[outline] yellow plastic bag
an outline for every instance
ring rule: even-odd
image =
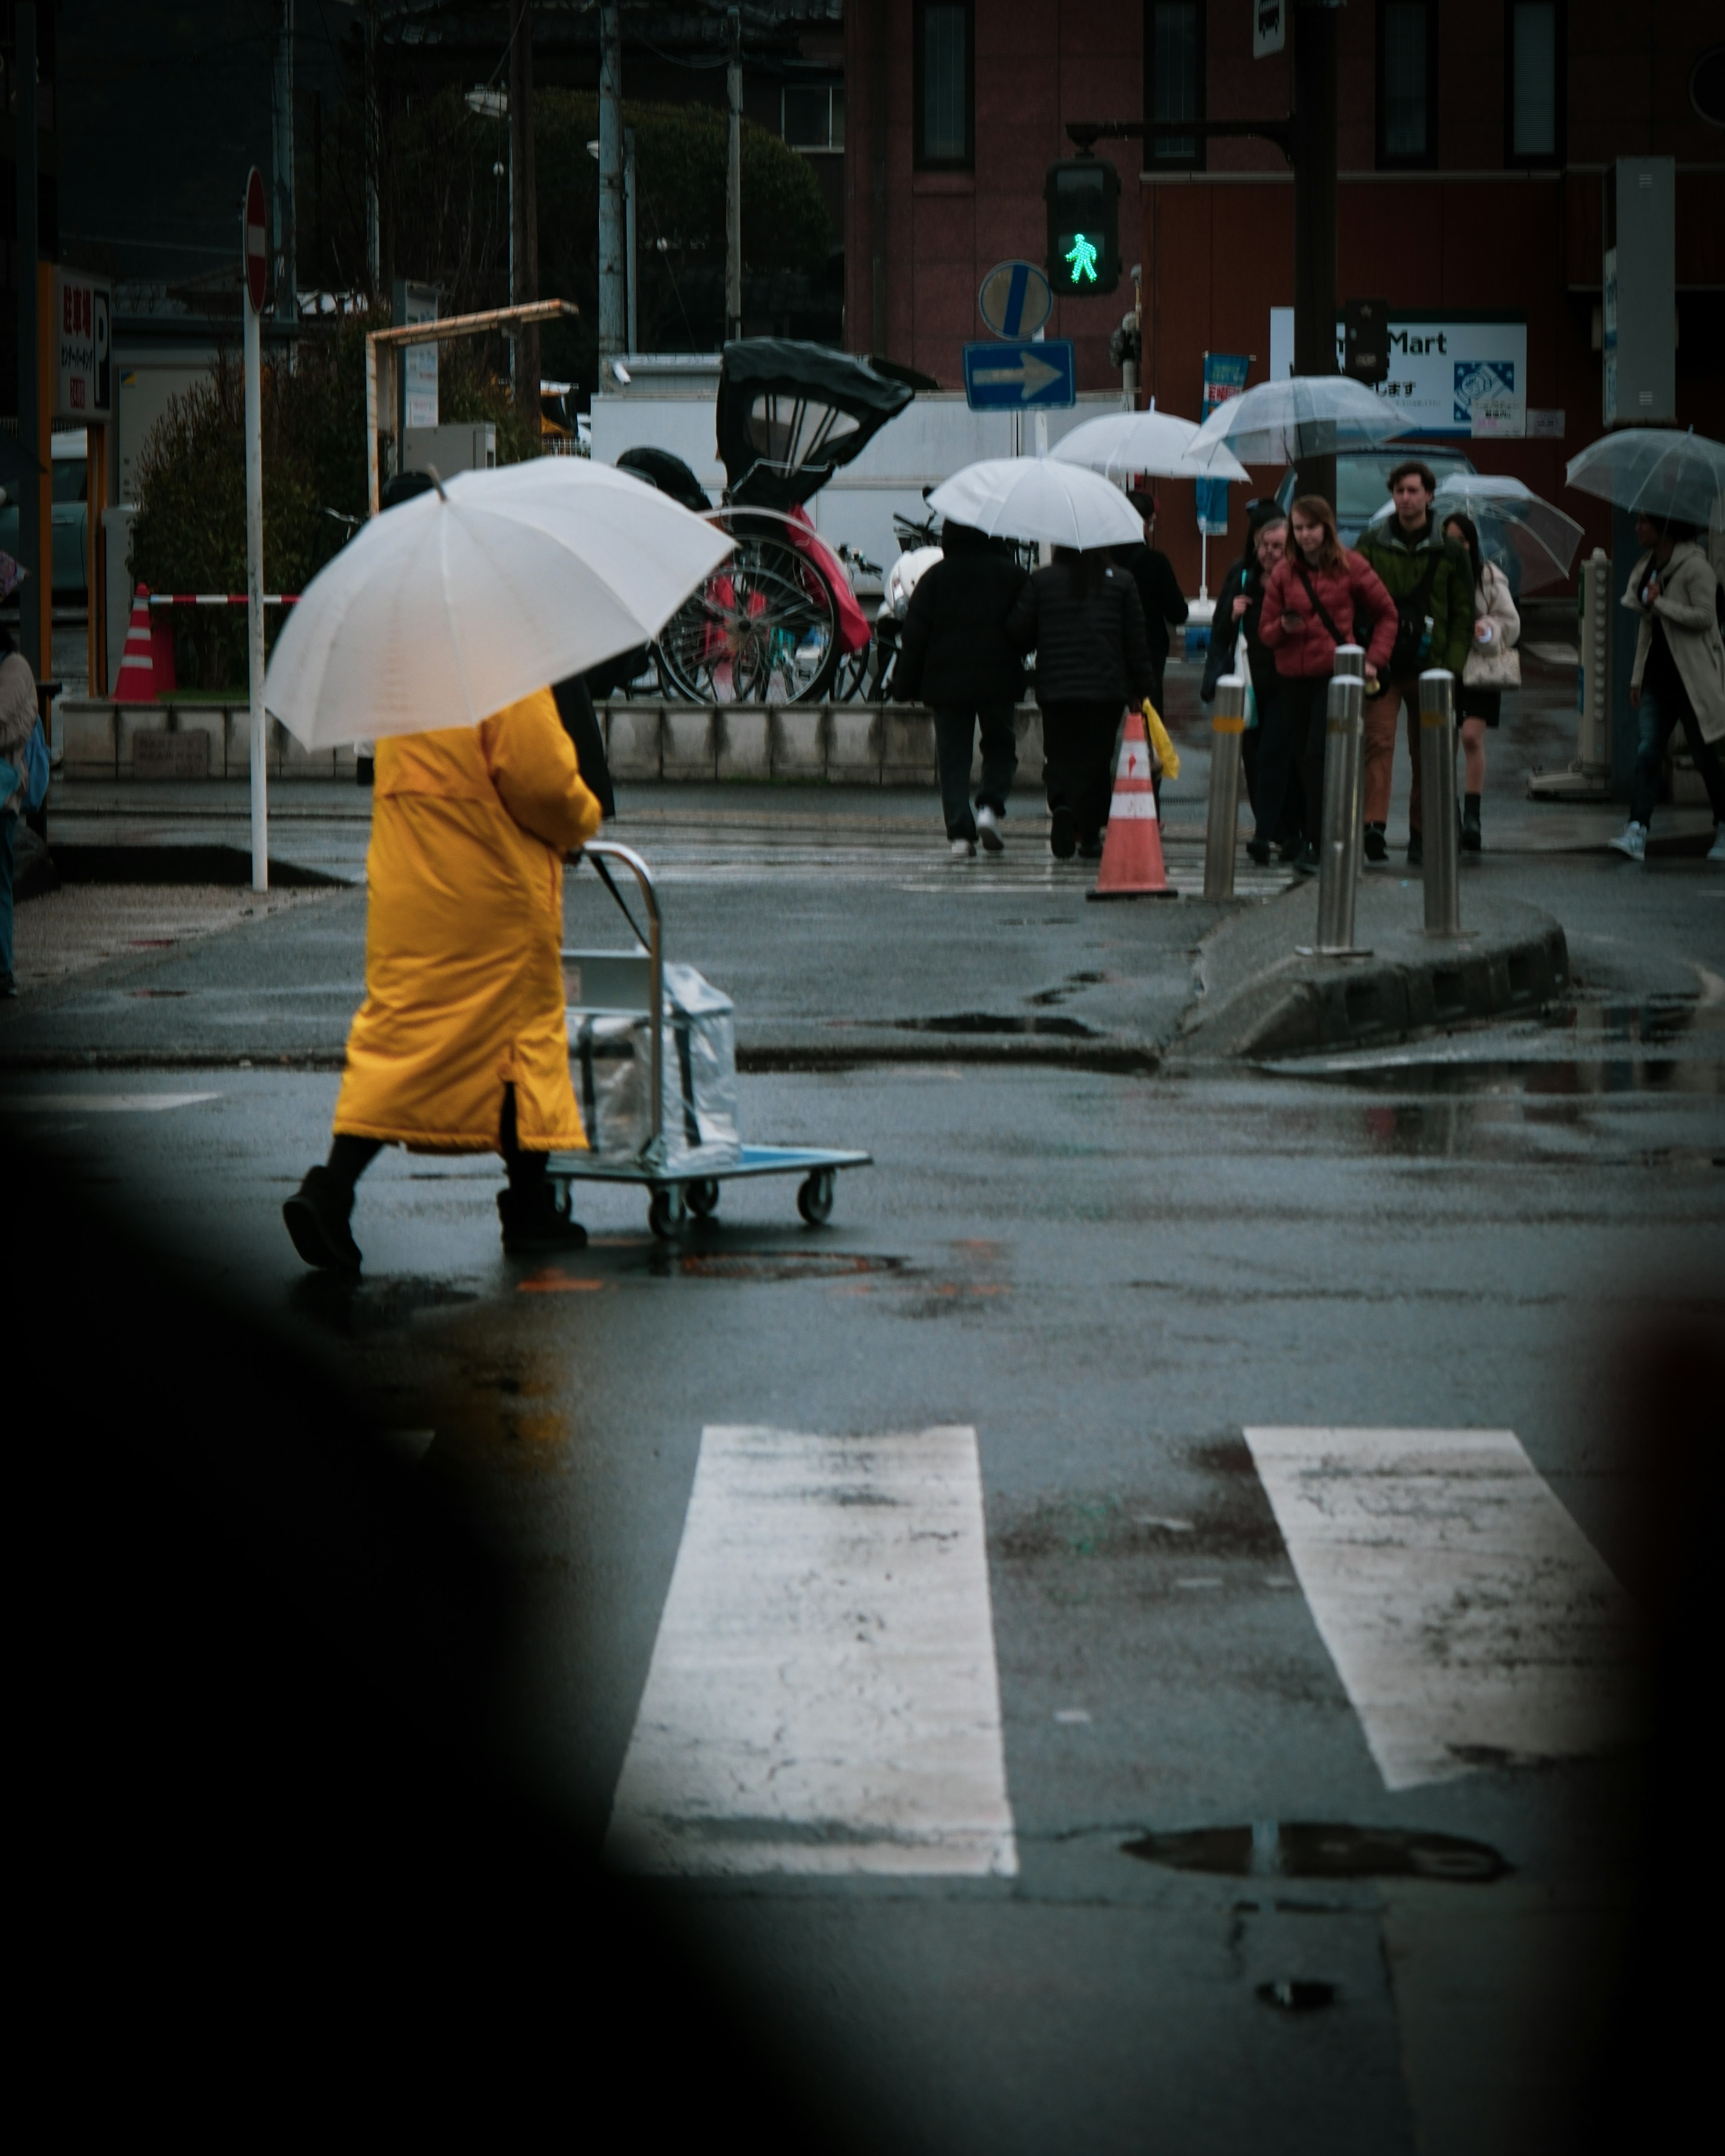
[[[1156,762],[1163,778],[1170,780],[1178,779],[1180,768],[1179,757],[1159,715],[1147,697],[1143,702],[1142,708]]]

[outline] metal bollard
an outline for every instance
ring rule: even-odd
[[[1204,893],[1206,900],[1225,900],[1234,896],[1240,779],[1247,684],[1243,677],[1230,675],[1217,682],[1213,725],[1213,746],[1209,789]]]
[[[1447,670],[1435,669],[1419,677],[1424,859],[1425,924],[1428,934],[1459,936],[1459,840],[1455,788],[1455,678]]]
[[[1332,678],[1363,680],[1365,653],[1363,648],[1355,644],[1345,644],[1336,647],[1332,670]]]
[[[1332,679],[1327,694],[1324,797],[1320,845],[1317,949],[1327,953],[1343,952],[1353,950],[1356,901],[1363,845],[1361,809],[1363,684],[1362,675],[1337,674]]]

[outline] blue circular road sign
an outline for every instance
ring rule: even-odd
[[[985,325],[999,336],[1016,341],[1030,339],[1045,324],[1051,311],[1053,294],[1048,279],[1040,267],[1027,261],[1014,260],[999,264],[989,272],[979,289],[978,306]]]

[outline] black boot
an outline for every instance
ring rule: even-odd
[[[1463,850],[1476,853],[1482,850],[1482,839],[1481,811],[1481,803],[1480,795],[1469,793],[1465,798],[1461,828],[1461,844]]]
[[[542,1178],[515,1183],[499,1194],[496,1202],[501,1224],[504,1250],[509,1255],[556,1255],[585,1248],[588,1239],[584,1227],[559,1209],[551,1183]]]
[[[1388,860],[1388,850],[1385,825],[1382,823],[1367,822],[1363,828],[1363,850],[1365,860],[1380,865]]]
[[[1411,868],[1423,867],[1423,834],[1419,830],[1414,830],[1410,832],[1406,856],[1408,865]]]
[[[304,1261],[314,1267],[355,1275],[362,1270],[362,1255],[349,1227],[355,1192],[352,1183],[343,1183],[324,1165],[310,1169],[297,1193],[283,1204],[283,1218],[295,1249]]]

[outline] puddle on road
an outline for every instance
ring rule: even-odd
[[[1255,1992],[1259,2000],[1287,2012],[1307,2012],[1323,2010],[1336,2002],[1337,1987],[1328,1983],[1312,1979],[1283,1979],[1260,1984]]]
[[[904,1258],[867,1254],[815,1250],[768,1250],[658,1251],[650,1258],[649,1270],[658,1276],[701,1279],[772,1281],[845,1279],[863,1275],[904,1273],[909,1261]]]
[[[331,1272],[311,1272],[295,1282],[289,1294],[290,1308],[298,1316],[311,1318],[347,1339],[402,1331],[423,1312],[466,1306],[480,1300],[479,1291],[433,1278],[407,1276],[362,1276],[356,1280]]]
[[[1096,1029],[1068,1016],[1027,1016],[968,1013],[945,1016],[902,1019],[889,1022],[891,1029],[963,1035],[1035,1035],[1075,1039],[1097,1039]]]
[[[1501,1854],[1486,1844],[1441,1833],[1329,1823],[1270,1821],[1148,1835],[1122,1845],[1122,1854],[1177,1870],[1242,1877],[1316,1879],[1415,1876],[1461,1884],[1488,1884],[1512,1870]]]

